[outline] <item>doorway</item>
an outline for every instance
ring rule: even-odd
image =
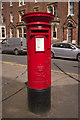
[[[67,36],[68,42],[72,43],[72,42],[73,36],[72,38],[73,34],[73,25],[71,24],[69,24],[67,30]]]

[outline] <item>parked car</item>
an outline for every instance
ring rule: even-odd
[[[14,53],[15,55],[19,55],[17,54],[27,52],[27,49],[26,38],[25,38],[19,37],[21,38],[9,38],[2,41],[1,46],[2,53],[6,52],[7,53]]]
[[[53,43],[55,44],[51,45],[51,57],[57,57],[64,58],[77,59],[79,62],[80,60],[80,46],[74,45],[70,43]]]

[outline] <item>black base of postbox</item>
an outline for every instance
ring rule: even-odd
[[[50,87],[46,89],[32,89],[28,87],[28,102],[29,110],[34,113],[37,114],[42,114],[46,112],[49,112],[51,105],[51,87]]]

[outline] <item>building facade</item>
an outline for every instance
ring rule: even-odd
[[[79,30],[78,26],[79,20],[79,2],[69,2],[71,1],[67,2],[36,2],[38,1],[32,2],[25,2],[25,0],[21,0],[18,2],[5,2],[1,3],[1,11],[2,9],[1,17],[1,21],[0,28],[1,34],[0,38],[1,40],[6,38],[7,37],[26,37],[26,26],[22,19],[22,14],[35,11],[33,12],[41,11],[50,13],[54,14],[54,20],[52,20],[51,27],[51,41],[52,43],[57,42],[68,42],[76,44],[80,43],[79,42],[78,36],[79,32],[78,30]]]

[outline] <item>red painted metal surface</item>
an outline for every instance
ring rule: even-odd
[[[38,89],[44,89],[50,87],[51,87],[51,27],[50,23],[53,18],[53,14],[42,12],[32,12],[30,13],[24,14],[22,17],[25,22],[26,22],[27,28],[27,45],[28,49],[27,47],[28,64],[28,86],[29,88]]]
[[[31,13],[27,13],[22,16],[25,22],[29,23],[30,22],[42,22],[40,21],[45,22],[50,22],[51,20],[52,18],[53,20],[53,14],[45,12],[29,12]]]

